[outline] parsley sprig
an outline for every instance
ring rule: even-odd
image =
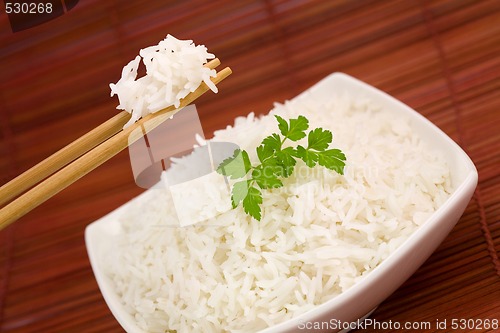
[[[309,120],[303,116],[288,121],[275,114],[280,134],[274,133],[266,137],[256,149],[257,156],[261,164],[252,165],[247,152],[239,149],[235,150],[232,156],[222,161],[218,167],[217,172],[232,179],[243,179],[233,184],[231,199],[233,208],[235,208],[242,202],[244,211],[255,219],[260,221],[262,216],[261,205],[263,200],[261,190],[283,187],[282,178],[288,178],[293,172],[298,159],[301,159],[309,168],[319,165],[343,174],[346,158],[340,149],[328,149],[333,137],[331,131],[317,128],[306,133],[309,127]],[[295,142],[307,137],[307,146],[298,145],[294,147],[284,147],[285,142],[289,140]]]

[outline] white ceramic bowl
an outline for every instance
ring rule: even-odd
[[[431,122],[409,107],[385,93],[356,79],[341,73],[333,73],[309,89],[316,94],[329,94],[333,91],[340,93],[346,92],[353,96],[366,97],[390,112],[396,117],[403,115],[409,117],[411,127],[431,146],[443,154],[451,170],[451,177],[454,191],[447,201],[413,234],[394,252],[360,282],[333,299],[293,319],[261,331],[260,333],[310,331],[306,326],[314,322],[333,323],[332,318],[342,322],[351,322],[363,317],[376,307],[414,273],[417,269],[432,253],[443,240],[459,219],[468,203],[477,184],[478,175],[475,166],[463,150],[451,139]],[[103,272],[98,256],[100,247],[105,243],[109,237],[120,232],[120,226],[116,219],[130,202],[88,226],[85,235],[87,249],[96,279],[106,302],[117,320],[128,333],[143,333],[144,331],[137,326],[132,316],[126,312],[120,302],[118,295],[113,291],[112,282]],[[330,332],[339,330],[326,329],[321,331]],[[301,94],[295,98],[303,98]]]

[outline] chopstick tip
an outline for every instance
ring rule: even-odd
[[[204,65],[211,69],[214,69],[220,65],[221,63],[219,58],[215,58],[213,59],[206,64]]]

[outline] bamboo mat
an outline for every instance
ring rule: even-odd
[[[221,85],[219,95],[208,94],[197,102],[206,136],[230,123],[234,117],[253,111],[260,114],[268,111],[274,102],[291,98],[333,71],[345,72],[390,93],[430,119],[466,150],[479,170],[479,186],[458,224],[430,259],[400,288],[375,311],[372,318],[382,321],[414,322],[443,320],[500,318],[500,263],[498,257],[500,246],[500,79],[500,2],[463,0],[411,1],[302,1],[298,0],[216,1],[113,1],[82,0],[68,13],[54,20],[28,30],[12,33],[5,15],[0,13],[0,181],[5,182],[115,114],[116,99],[109,98],[108,82],[116,82],[123,66],[137,54],[139,48],[155,44],[167,34],[204,44],[222,60],[223,65],[232,67],[234,74]],[[125,151],[0,233],[0,332],[123,332],[109,311],[99,291],[88,262],[83,235],[85,226],[142,192],[134,184],[127,155]],[[473,332],[495,331],[482,329]]]

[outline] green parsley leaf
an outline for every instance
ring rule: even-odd
[[[315,166],[317,161],[318,161],[318,153],[308,150],[303,147],[299,145],[297,148],[297,152],[298,156],[299,157],[304,161],[307,166],[311,168]]]
[[[249,172],[252,166],[248,154],[244,149],[242,152],[242,156],[245,170],[245,174]]]
[[[282,177],[283,175],[283,170],[282,166],[274,154],[273,158],[268,159],[261,164],[261,166],[268,174],[272,174],[277,177]]]
[[[233,179],[241,178],[250,173],[250,179],[239,181],[233,185],[231,199],[232,207],[235,208],[242,202],[244,210],[247,214],[258,220],[262,218],[261,205],[263,200],[261,190],[282,187],[283,183],[280,178],[289,177],[293,172],[298,158],[302,159],[308,167],[313,167],[318,164],[329,169],[333,170],[343,175],[346,157],[339,149],[327,149],[332,140],[333,136],[330,131],[318,127],[307,134],[306,131],[309,127],[309,121],[303,116],[287,121],[281,117],[276,115],[279,130],[283,137],[276,133],[266,137],[256,149],[260,165],[252,166],[247,151],[236,149],[232,157],[224,160],[217,168],[217,172]],[[300,145],[295,148],[291,147],[281,148],[286,140],[297,141],[307,136],[308,140],[307,149]]]
[[[234,152],[233,156],[230,157],[222,161],[216,170],[218,173],[233,179],[244,177],[251,169],[251,163],[249,159],[248,153],[237,148]]]
[[[296,161],[294,157],[299,157],[297,152],[294,148],[290,147],[288,147],[276,153],[276,156],[279,162],[283,169],[282,174],[284,178],[288,177],[292,174],[295,164],[296,166]]]
[[[245,212],[257,220],[260,221],[261,217],[261,211],[260,204],[262,204],[262,195],[260,191],[256,188],[252,186],[248,189],[248,193],[246,197],[243,199],[243,207]]]
[[[263,139],[262,144],[262,145],[266,146],[267,149],[271,149],[272,151],[276,151],[281,149],[281,139],[279,135],[275,133]]]
[[[277,115],[276,114],[275,116],[278,122],[278,128],[279,128],[282,135],[286,137],[286,136],[288,132],[288,124],[285,119]]]
[[[303,116],[300,116],[296,119],[290,119],[290,123],[289,128],[285,137],[293,141],[297,141],[305,137],[306,135],[305,131],[309,128],[309,123],[308,119]]]
[[[231,199],[232,203],[232,207],[233,209],[237,207],[241,200],[242,201],[247,195],[249,186],[248,181],[240,181],[238,182],[237,182],[233,185]]]
[[[332,149],[322,152],[318,153],[318,164],[327,168],[333,170],[342,175],[344,174],[344,170],[346,157],[344,153],[343,153],[338,149]]]
[[[256,181],[260,188],[265,189],[282,187],[283,183],[278,178],[282,173],[283,168],[277,163],[275,159],[269,160],[254,169],[252,173],[252,179]]]
[[[319,151],[323,151],[328,148],[329,145],[332,141],[333,136],[332,135],[331,131],[327,130],[323,130],[322,128],[317,128],[309,132],[308,137],[308,149],[313,149]]]
[[[262,162],[274,155],[275,150],[274,150],[268,145],[264,145],[262,144],[256,148],[257,155],[260,161]]]

